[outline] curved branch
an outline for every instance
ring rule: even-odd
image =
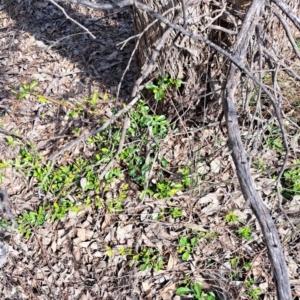
[[[250,167],[244,147],[242,142],[238,123],[237,114],[234,102],[235,94],[235,90],[239,81],[240,72],[232,62],[231,64],[223,98],[223,107],[228,130],[229,145],[236,168],[239,181],[245,200],[250,203],[251,207],[259,222],[263,232],[268,250],[268,254],[272,265],[277,292],[278,299],[283,300],[291,300],[292,298],[287,268],[277,229],[265,204],[256,189],[255,182],[251,176]],[[261,10],[263,6],[263,1],[259,0],[254,0],[247,14],[252,18],[245,18],[235,48],[234,57],[240,61],[244,60],[249,41],[253,34]]]

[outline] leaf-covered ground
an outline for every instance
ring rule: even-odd
[[[18,224],[18,230],[13,230],[5,214],[2,215],[0,240],[8,253],[0,270],[0,299],[271,299],[275,299],[276,290],[272,278],[272,272],[258,223],[242,197],[227,144],[225,124],[217,122],[221,111],[220,102],[208,108],[178,102],[169,97],[169,91],[176,88],[172,81],[164,93],[163,108],[156,109],[156,102],[141,101],[128,113],[129,121],[124,123],[125,116],[100,133],[81,142],[58,157],[52,167],[50,158],[70,142],[102,125],[127,102],[138,71],[133,61],[123,80],[118,98],[118,87],[134,46],[134,40],[122,43],[133,34],[133,23],[129,9],[105,13],[69,5],[64,6],[69,14],[87,27],[97,38],[93,40],[77,26],[66,19],[60,10],[43,1],[3,1],[0,5],[0,72],[1,146],[0,169],[1,188],[8,189],[10,209]],[[250,116],[256,108],[255,93],[250,100],[247,113],[241,110],[240,126],[245,145],[252,158],[252,173],[258,188],[271,211],[283,244],[295,299],[300,296],[300,261],[299,234],[300,190],[298,96],[299,86],[283,77],[285,122],[291,154],[282,182],[281,210],[274,184],[284,155],[281,136],[276,121],[271,119],[272,110],[267,103],[262,103],[261,114],[269,123],[250,122]],[[112,161],[111,169],[105,168]]]

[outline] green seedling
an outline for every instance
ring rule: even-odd
[[[129,256],[133,255],[133,249],[131,248],[126,249],[124,246],[121,246],[121,247],[118,251],[119,254],[122,255]]]
[[[95,109],[99,99],[99,95],[98,92],[94,92],[91,99],[85,97],[84,100],[84,102],[88,103],[91,107],[93,109]]]
[[[31,227],[40,226],[42,226],[48,218],[49,216],[49,212],[44,211],[44,210],[43,206],[39,206],[38,211],[36,212],[30,211],[26,211],[21,215],[18,217],[19,231],[19,232],[24,234],[25,238],[29,238],[29,237],[31,233]]]
[[[74,203],[68,200],[62,199],[60,201],[56,202],[53,203],[53,209],[54,211],[52,216],[51,219],[52,222],[56,220],[56,219],[60,219],[65,217],[69,210],[74,207]]]
[[[268,147],[272,149],[277,151],[282,152],[283,150],[282,140],[281,133],[280,129],[276,128],[274,125],[270,125],[268,128],[268,129],[270,133],[269,137],[267,139],[267,143]]]
[[[240,227],[238,230],[238,234],[242,237],[248,240],[249,240],[253,239],[251,237],[251,227],[248,225],[244,227]]]
[[[9,145],[9,146],[14,147],[16,144],[15,140],[10,136],[6,136],[6,139]]]
[[[240,258],[237,256],[233,257],[235,258],[230,259],[230,262],[231,266],[236,267],[238,266],[240,262]]]
[[[187,233],[192,232],[187,236],[181,236],[179,239],[179,246],[177,246],[177,251],[181,256],[182,260],[185,261],[189,260],[191,254],[193,254],[197,245],[198,241],[201,239],[208,240],[212,238],[216,238],[218,233],[214,232],[205,232],[193,231],[191,232],[188,228],[186,231]]]
[[[299,195],[300,193],[300,168],[298,167],[294,167],[284,173],[282,181],[283,191],[284,196],[289,199],[294,195]],[[299,159],[295,161],[295,165],[299,165],[300,163],[300,159]]]
[[[153,215],[153,220],[165,220],[166,216],[169,215],[174,219],[180,218],[182,216],[183,212],[180,208],[176,207],[172,207],[168,210],[167,210],[164,208],[162,208],[160,212]]]
[[[18,99],[23,99],[28,95],[34,92],[35,89],[38,84],[38,81],[33,81],[29,84],[24,84],[20,85],[19,90],[11,90],[12,93],[17,96]]]
[[[161,256],[157,250],[153,248],[143,248],[140,253],[134,255],[130,265],[132,265],[137,262],[137,265],[140,269],[142,271],[148,269],[156,271],[156,272],[162,269],[165,263],[164,260],[163,256]]]
[[[122,211],[123,207],[122,209],[122,201],[119,199],[112,199],[107,202],[107,205],[108,209],[111,213],[114,212],[118,212]]]
[[[238,267],[240,263],[240,258],[237,256],[235,257],[231,259],[230,258],[230,263],[232,267],[232,271],[230,273],[231,279],[234,281],[238,279],[239,274]]]
[[[154,192],[149,188],[148,188],[144,190],[143,190],[140,195],[139,198],[141,200],[142,200],[148,195],[149,197],[153,196]]]
[[[216,298],[214,293],[213,292],[209,292],[207,293],[203,291],[201,285],[198,283],[191,283],[187,286],[182,286],[176,289],[176,295],[181,295],[179,296],[185,295],[189,295],[193,298],[191,299],[204,300],[215,300]]]
[[[9,224],[9,223],[6,219],[2,218],[0,218],[0,228],[8,228]]]
[[[280,152],[282,152],[283,151],[282,140],[280,137],[275,137],[277,138],[271,137],[270,136],[267,140],[267,144],[271,149],[276,150]]]
[[[238,219],[237,215],[236,214],[233,210],[230,210],[225,217],[226,222],[229,223],[238,223],[242,221],[242,219]]]
[[[179,79],[168,78],[165,74],[158,79],[157,84],[155,84],[151,83],[146,85],[146,89],[150,90],[153,92],[155,100],[159,101],[163,99],[165,91],[172,85],[176,87],[176,88],[180,88],[182,84],[182,81]]]
[[[149,133],[149,127],[152,127],[152,132],[155,137],[159,139],[163,139],[167,134],[169,126],[169,123],[164,115],[154,115],[154,116],[149,113],[149,108],[144,101],[140,101],[137,105],[138,109],[132,109],[130,112],[131,121],[131,125],[127,132],[132,136],[140,135],[141,138],[144,134],[144,141],[147,142],[147,137]]]
[[[76,128],[72,130],[72,132],[75,136],[79,136],[80,134],[81,129],[80,128]]]
[[[160,212],[158,213],[154,213],[152,218],[154,218],[152,219],[156,221],[161,220],[165,220],[165,214],[166,216],[165,208],[162,208]]]
[[[190,187],[191,183],[190,173],[190,169],[188,168],[179,168],[178,171],[182,176],[182,180],[181,181],[183,185],[187,188],[188,187]]]
[[[104,247],[106,248],[106,255],[110,258],[112,258],[114,255],[113,249],[109,246]]]
[[[121,178],[122,177],[122,173],[120,168],[115,168],[117,169],[112,169],[107,172],[105,176],[106,181],[110,183],[115,182],[113,181],[117,178]]]
[[[181,217],[183,213],[183,211],[177,207],[173,207],[171,208],[170,209],[170,213],[173,219],[176,219]]]
[[[77,103],[76,102],[75,107],[76,108],[72,109],[71,110],[68,114],[69,117],[72,118],[76,118],[83,114],[84,113],[84,109],[82,105]]]
[[[197,236],[193,236],[195,237],[189,239],[189,238],[185,236],[181,236],[179,240],[179,245],[177,248],[177,252],[182,255],[181,256],[182,260],[185,261],[189,260],[190,256],[190,255],[194,253],[195,246],[196,246],[198,241],[198,237]]]
[[[255,300],[259,300],[259,295],[261,294],[261,290],[254,287],[254,279],[252,278],[248,279],[250,280],[246,280],[245,284],[248,289],[247,293],[251,298],[251,299]]]
[[[249,261],[244,261],[238,256],[236,256],[230,259],[230,264],[232,268],[232,270],[230,273],[231,279],[234,281],[238,280],[244,276],[243,274],[251,269],[251,262]]]
[[[155,198],[161,199],[165,198],[168,199],[173,196],[181,190],[182,190],[184,186],[180,183],[173,183],[167,180],[163,180],[165,181],[159,182],[156,185],[156,191],[157,191],[154,195]]]
[[[168,161],[164,158],[162,158],[161,161],[161,166],[165,168],[168,166]]]
[[[251,269],[252,265],[253,264],[249,261],[245,261],[243,264],[244,269],[247,271],[249,271]]]
[[[122,202],[127,196],[127,191],[129,187],[129,185],[128,184],[124,184],[120,190],[120,192],[117,198],[111,199],[107,202],[107,206],[109,211],[112,212],[118,212],[122,211]]]

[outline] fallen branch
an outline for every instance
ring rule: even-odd
[[[231,63],[223,98],[223,108],[226,119],[228,132],[228,144],[231,151],[240,185],[245,199],[250,204],[252,209],[260,224],[264,236],[268,251],[269,258],[273,269],[273,274],[276,286],[278,299],[283,300],[291,300],[292,298],[287,268],[280,240],[274,223],[267,207],[264,203],[260,195],[257,191],[256,186],[250,172],[250,167],[244,147],[242,142],[238,123],[237,114],[234,102],[235,96],[235,91],[241,74],[235,65]],[[245,18],[241,29],[237,39],[234,56],[238,61],[242,62],[245,58],[249,41],[253,34],[258,21],[260,12],[263,7],[264,0],[254,0]]]

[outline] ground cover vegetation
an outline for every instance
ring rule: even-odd
[[[16,227],[4,212],[0,219],[0,243],[2,254],[0,261],[0,294],[2,299],[193,299],[204,300],[227,299],[276,299],[276,286],[272,279],[272,266],[268,258],[266,245],[258,223],[239,186],[235,165],[228,147],[225,124],[220,117],[222,109],[217,101],[211,105],[180,102],[174,95],[182,93],[187,83],[181,78],[162,72],[146,82],[139,92],[139,98],[132,107],[119,93],[119,82],[127,65],[126,59],[131,59],[132,44],[127,51],[115,45],[131,35],[131,11],[116,10],[111,15],[71,6],[64,7],[74,10],[92,32],[103,36],[87,49],[83,44],[88,35],[79,32],[73,36],[69,33],[77,27],[72,23],[66,26],[61,10],[43,1],[18,2],[18,4],[1,2],[2,25],[5,33],[0,41],[4,56],[9,52],[14,59],[5,58],[1,97],[0,132],[1,136],[0,185],[9,191],[9,205],[16,222]],[[242,140],[249,155],[249,164],[257,189],[271,213],[281,239],[287,263],[293,296],[299,297],[299,233],[300,183],[298,94],[299,86],[281,68],[278,72],[278,85],[283,91],[282,111],[286,135],[284,135],[271,107],[257,85],[251,87],[246,103],[238,102],[239,124]],[[261,74],[263,82],[271,89],[273,72],[266,70]],[[84,136],[82,140],[56,157],[61,148]],[[281,166],[285,160],[287,139],[291,154],[281,175]],[[41,25],[39,29],[28,21],[28,14]],[[85,69],[85,54],[94,67]],[[100,132],[86,136],[95,128],[103,128]],[[24,22],[24,32],[19,32],[19,21]],[[47,39],[55,41],[53,46],[43,44]],[[119,118],[114,119],[118,112],[129,107]],[[133,76],[125,82],[127,87],[134,81]],[[137,70],[132,65],[129,74],[136,74]],[[126,95],[132,86],[120,92]],[[49,12],[52,20],[44,21]],[[10,38],[11,29],[17,38]],[[102,17],[107,23],[97,23]],[[294,39],[298,49],[300,40]],[[112,27],[116,30],[112,38]]]

